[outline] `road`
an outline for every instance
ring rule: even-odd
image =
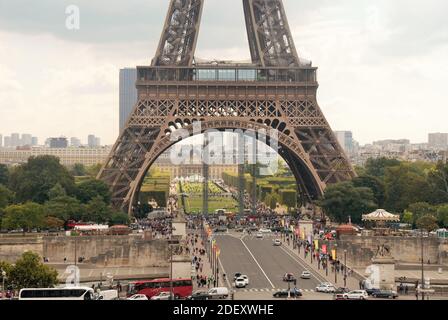
[[[288,284],[282,280],[285,273],[293,273],[297,279],[297,287],[303,290],[304,294],[313,292],[316,286],[325,280],[317,274],[312,274],[311,279],[300,279],[300,274],[306,269],[300,259],[283,246],[273,246],[274,235],[267,235],[262,239],[258,239],[254,236],[243,236],[239,234],[216,235],[217,242],[221,249],[221,253],[220,257],[222,266],[228,276],[229,286],[233,286],[232,282],[234,273],[238,272],[245,274],[249,277],[250,283],[245,289],[236,289],[238,293],[248,292],[259,293],[266,293],[271,294],[280,289],[288,289]],[[295,286],[291,282],[291,287]]]

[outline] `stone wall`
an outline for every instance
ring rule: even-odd
[[[2,235],[0,238],[0,261],[6,261],[12,263],[19,259],[24,252],[29,251],[35,252],[42,256],[43,250],[43,237],[36,235],[31,236],[11,235]]]
[[[48,258],[53,263],[63,262],[66,257],[68,262],[75,260],[75,251],[77,258],[84,257],[85,259],[84,263],[89,263],[98,266],[155,266],[160,267],[167,266],[169,261],[170,253],[167,241],[161,240],[145,240],[140,236],[131,236],[94,236],[72,237],[45,237],[43,243],[43,255]]]
[[[391,248],[391,252],[397,263],[421,263],[421,239],[418,237],[408,237],[404,238],[396,237],[352,236],[344,235],[337,242],[338,259],[343,259],[343,252],[347,249],[347,259],[348,265],[355,267],[362,267],[370,265],[379,245],[385,244]],[[448,245],[445,240],[431,237],[432,238],[424,238],[424,258],[425,264],[429,259],[432,264],[438,264],[447,263]]]

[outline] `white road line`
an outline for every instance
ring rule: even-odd
[[[222,274],[226,274],[227,275],[221,261],[221,260],[218,256],[218,262],[222,271]],[[228,288],[232,288],[232,287],[229,281],[227,276],[226,277],[226,281]]]
[[[272,287],[272,288],[276,288],[275,287],[263,269],[252,253],[242,239],[240,239],[242,243],[251,256],[262,272]]]
[[[289,252],[282,246],[280,248],[288,255],[297,262],[306,270],[310,271],[310,273],[317,279],[315,280],[319,280],[323,282],[328,282],[324,277],[319,274],[315,273],[315,271],[311,268],[305,265],[303,261],[302,261],[298,258],[294,256]]]

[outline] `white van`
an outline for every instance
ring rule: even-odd
[[[116,290],[106,290],[104,291],[100,291],[98,295],[98,300],[119,300],[118,291]]]
[[[227,299],[229,295],[229,291],[228,288],[224,287],[218,287],[216,288],[211,288],[208,292],[210,299]]]

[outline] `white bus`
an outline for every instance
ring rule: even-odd
[[[94,289],[87,287],[67,287],[65,288],[31,288],[21,289],[19,295],[19,300],[95,300]]]

